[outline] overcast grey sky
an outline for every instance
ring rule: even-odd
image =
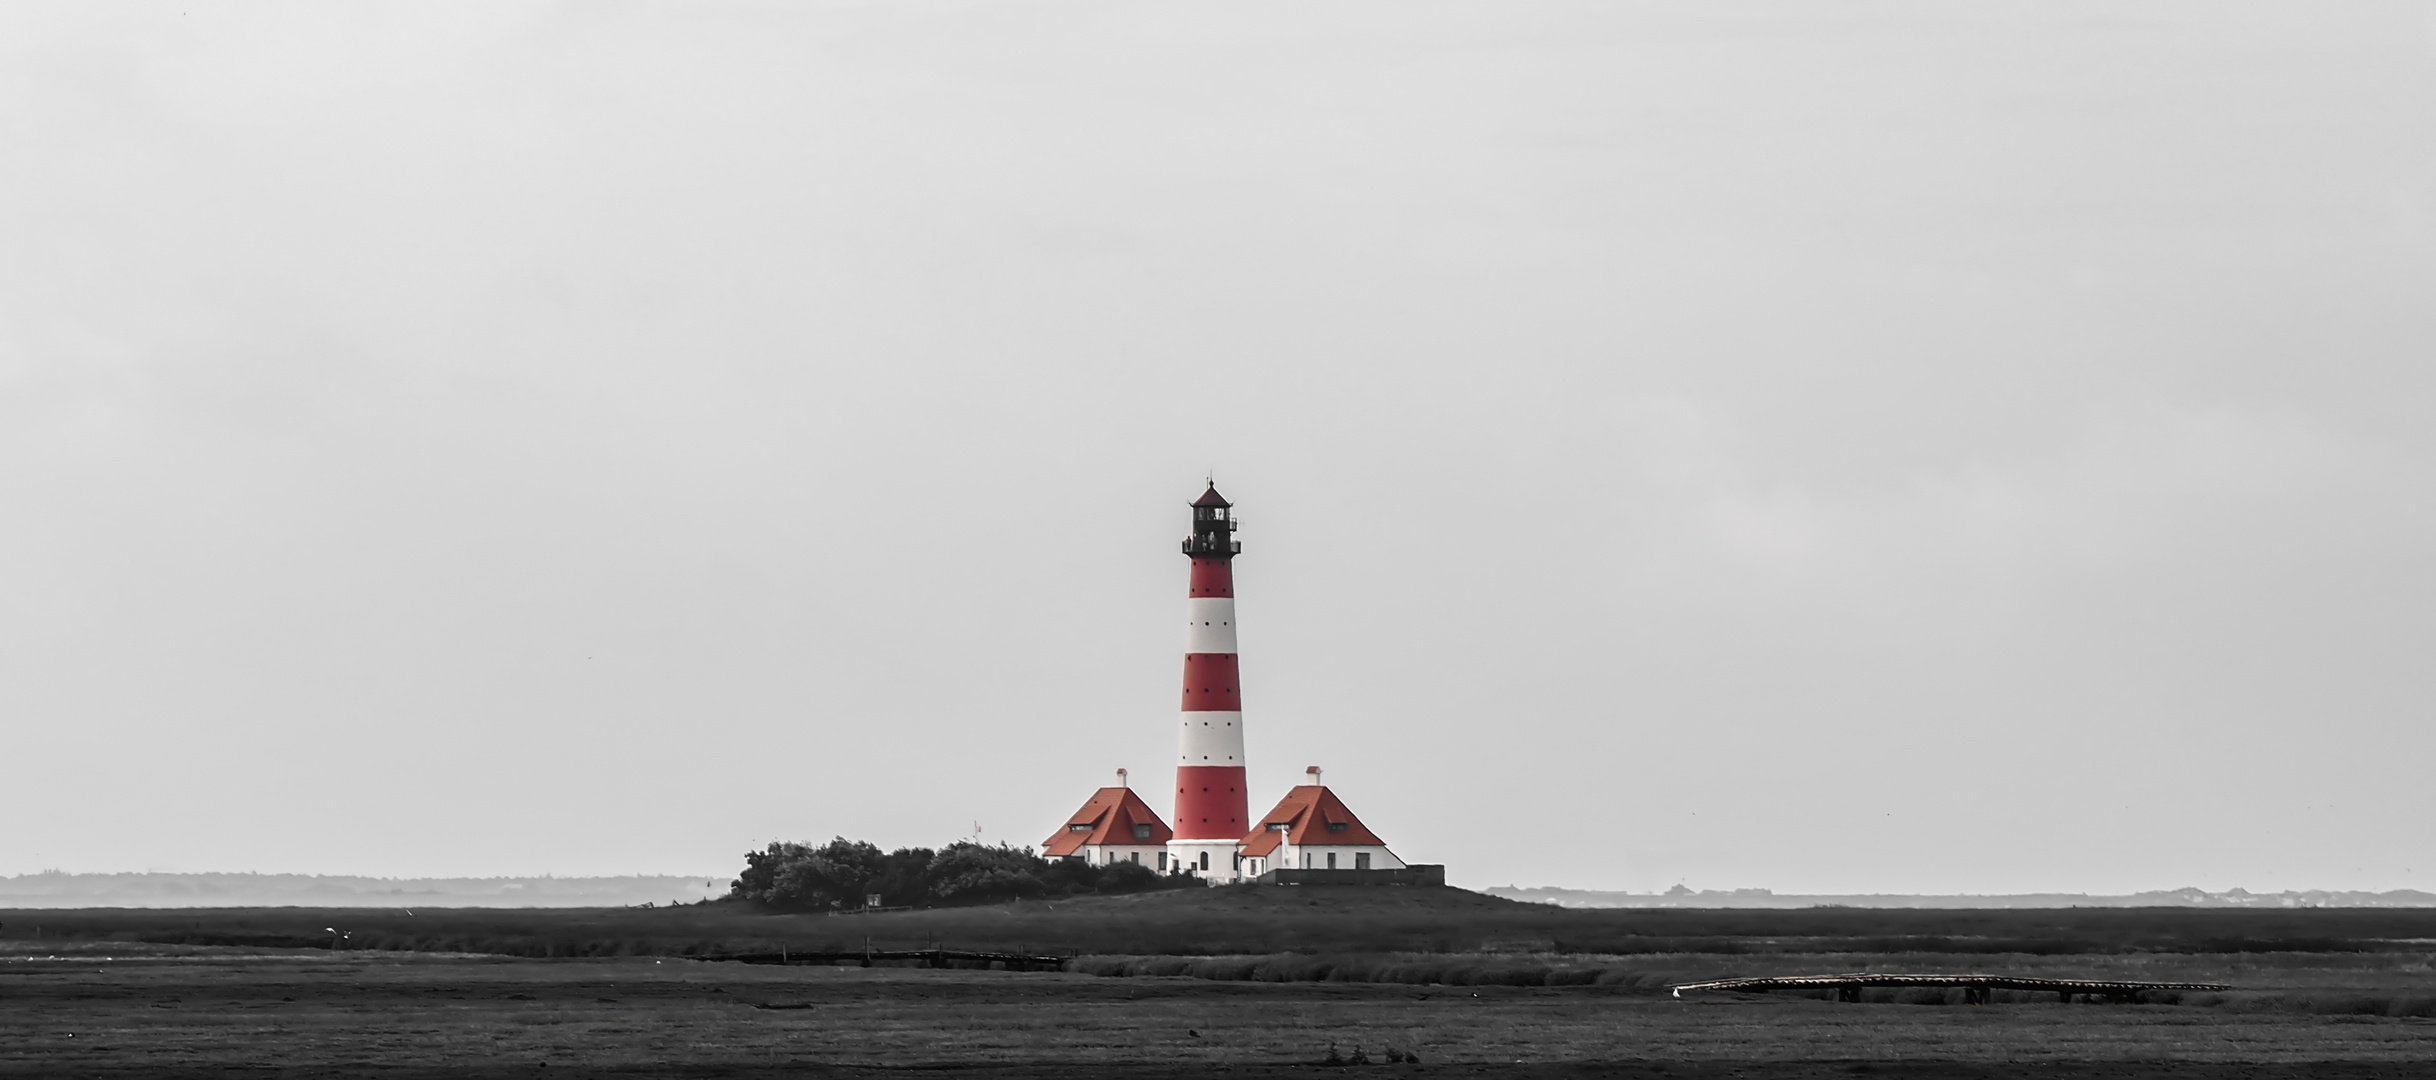
[[[1865,891],[2436,886],[2436,302],[2436,9],[2427,3],[1362,3],[6,5],[0,17],[0,872],[161,868],[379,873],[728,872],[770,838],[1037,842],[1119,765],[1156,795],[1173,750],[1187,502],[1210,467],[1245,519],[1237,577],[1255,810],[1312,763],[1406,859],[1447,863],[1457,883]]]

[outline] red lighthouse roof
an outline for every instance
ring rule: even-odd
[[[1145,802],[1128,787],[1101,787],[1043,846],[1043,855],[1052,858],[1073,855],[1086,845],[1164,845],[1173,837],[1172,831]],[[1143,836],[1138,826],[1148,825],[1148,836]]]
[[[1387,846],[1372,832],[1324,785],[1311,784],[1292,788],[1274,809],[1260,818],[1256,830],[1242,839],[1242,854],[1247,857],[1266,856],[1283,843],[1320,846]]]
[[[1197,508],[1224,508],[1231,507],[1231,503],[1218,493],[1212,481],[1203,495],[1196,499],[1191,505]]]

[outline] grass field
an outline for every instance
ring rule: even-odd
[[[0,1075],[734,1076],[1335,1074],[1324,1058],[1418,1054],[1420,1062],[1345,1067],[1376,1076],[1914,1077],[2135,1076],[2236,1078],[2436,1076],[2436,911],[1564,911],[1439,890],[1232,890],[838,918],[764,915],[721,905],[652,910],[375,912],[313,910],[0,912]],[[2229,982],[2235,991],[2131,1006],[2022,1001],[1970,1008],[1941,993],[1903,990],[1849,1005],[1787,994],[1667,996],[1666,983],[1694,978],[1866,968]],[[1061,973],[748,965],[687,960],[681,954],[858,944],[868,933],[876,946],[1072,951],[1077,958]],[[328,925],[385,948],[331,950]]]
[[[1509,901],[1453,888],[1236,887],[840,917],[769,913],[733,904],[611,909],[112,909],[0,911],[0,938],[74,938],[309,948],[331,945],[330,926],[346,931],[348,949],[481,952],[532,957],[667,955],[798,949],[953,947],[1014,952],[1218,955],[1296,952],[1426,953],[1751,954],[1806,951],[2064,955],[2124,953],[2423,952],[2436,936],[2436,909],[2182,909],[1900,910],[1831,908],[1787,911],[1574,909]]]

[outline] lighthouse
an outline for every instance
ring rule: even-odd
[[[1192,534],[1181,545],[1191,564],[1187,599],[1184,672],[1172,838],[1167,842],[1171,865],[1220,883],[1236,880],[1240,870],[1239,842],[1249,828],[1242,709],[1239,684],[1232,560],[1239,550],[1230,504],[1212,484],[1192,505]]]

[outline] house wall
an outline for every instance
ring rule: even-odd
[[[1444,886],[1444,865],[1428,864],[1410,864],[1401,869],[1341,870],[1271,870],[1251,880],[1262,885],[1373,885],[1398,886]]]
[[[1091,865],[1104,865],[1114,862],[1136,861],[1148,868],[1155,870],[1161,869],[1160,857],[1167,849],[1161,844],[1129,844],[1125,845],[1085,845],[1078,851]]]
[[[1358,854],[1370,854],[1372,870],[1401,870],[1409,866],[1382,845],[1281,845],[1266,856],[1245,858],[1238,870],[1234,860],[1237,847],[1225,844],[1181,842],[1167,847],[1152,845],[1085,845],[1078,853],[1096,866],[1112,861],[1125,861],[1138,853],[1140,864],[1157,871],[1171,868],[1162,866],[1158,855],[1169,852],[1174,866],[1185,866],[1205,849],[1211,855],[1211,870],[1201,875],[1213,883],[1227,883],[1279,870],[1328,869],[1328,854],[1337,855],[1337,869],[1354,870]]]
[[[1276,856],[1265,869],[1271,870],[1292,869],[1329,869],[1327,856],[1332,853],[1337,856],[1337,869],[1352,869],[1357,865],[1356,854],[1366,853],[1371,856],[1371,869],[1402,869],[1407,865],[1384,846],[1350,845],[1296,845],[1286,844],[1279,847]]]

